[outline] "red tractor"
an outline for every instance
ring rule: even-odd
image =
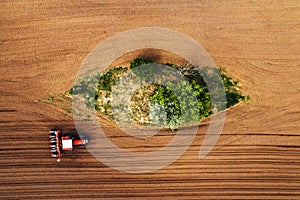
[[[60,130],[56,129],[58,130],[51,130],[50,133],[50,142],[51,152],[51,156],[57,158],[57,162],[60,162],[60,158],[62,157],[62,152],[65,151],[69,151],[73,150],[73,146],[83,146],[89,143],[87,139],[76,139],[71,135],[62,135]]]

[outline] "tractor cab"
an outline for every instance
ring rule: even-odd
[[[62,136],[61,138],[62,144],[62,150],[67,151],[73,150],[73,143],[72,139],[70,135],[66,136]]]

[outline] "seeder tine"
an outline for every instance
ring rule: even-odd
[[[56,136],[56,134],[54,133],[50,133],[50,136]]]
[[[52,148],[51,151],[53,153],[57,153],[57,149],[56,148]]]
[[[51,154],[52,157],[57,158],[58,156],[58,154]]]

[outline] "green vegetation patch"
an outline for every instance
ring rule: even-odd
[[[172,67],[188,81],[180,81],[174,82],[171,77],[170,80],[165,86],[152,83],[144,85],[135,91],[131,96],[128,111],[133,122],[138,124],[147,125],[159,126],[175,130],[182,124],[187,124],[196,122],[212,114],[211,101],[210,94],[207,86],[197,67],[196,66],[188,65],[179,66],[168,63],[165,65]],[[97,84],[94,101],[88,106],[94,106],[96,110],[114,119],[111,102],[113,88],[122,76],[123,77],[130,70],[135,74],[142,79],[146,79],[153,73],[150,68],[141,71],[139,70],[134,70],[139,66],[143,66],[147,67],[149,63],[153,63],[155,62],[142,57],[134,59],[131,63],[129,67],[120,67],[111,69],[104,73],[100,74]],[[239,83],[227,75],[225,69],[218,69],[221,75],[225,88],[227,103],[224,108],[229,108],[242,101],[249,99],[242,94],[238,87]],[[173,91],[182,91],[179,97]],[[189,110],[186,113],[182,113],[182,110]],[[211,70],[211,68],[205,68],[202,70]],[[192,96],[196,97],[196,101],[192,97]],[[219,91],[210,91],[214,93]]]

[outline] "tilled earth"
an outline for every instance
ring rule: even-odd
[[[130,1],[40,1],[9,1],[5,0],[0,2],[1,26],[0,110],[0,199],[74,199],[95,198],[124,199],[129,198],[154,199],[300,199],[300,81],[299,77],[300,73],[300,5],[298,0],[280,1],[223,1],[219,0],[205,1],[148,1],[144,2]],[[193,143],[187,152],[171,165],[152,173],[133,174],[117,171],[104,165],[96,159],[85,149],[77,149],[65,155],[60,163],[50,157],[48,131],[53,128],[59,128],[66,132],[76,132],[72,117],[59,107],[41,101],[47,97],[57,95],[66,91],[72,87],[81,63],[90,51],[107,38],[122,31],[145,26],[163,27],[178,31],[195,39],[208,51],[218,66],[226,68],[230,75],[240,81],[242,91],[252,99],[247,103],[241,103],[228,111],[223,131],[215,148],[203,159],[198,159],[198,154],[210,120],[203,122]],[[115,125],[104,120],[103,127],[115,143],[136,152],[152,150],[152,146],[134,142],[130,136],[121,135]],[[157,136],[160,145],[170,140],[170,136],[162,134]]]

